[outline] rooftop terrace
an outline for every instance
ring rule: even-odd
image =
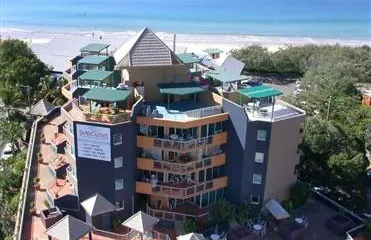
[[[180,101],[182,102],[170,103],[169,108],[167,103],[161,102],[146,102],[142,110],[142,115],[153,118],[159,118],[168,120],[179,121],[185,121],[197,118],[205,117],[222,113],[222,107],[219,105],[212,104],[204,102],[200,103],[193,103],[193,101]]]

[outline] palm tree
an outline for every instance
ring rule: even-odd
[[[3,143],[11,143],[12,145],[12,149],[18,149],[19,151],[19,147],[18,142],[20,138],[21,140],[22,134],[22,128],[20,124],[16,122],[12,121],[2,120],[0,122],[0,142]]]
[[[13,113],[17,112],[17,108],[23,105],[23,97],[21,93],[16,87],[12,86],[9,84],[3,84],[0,88],[0,101],[1,99],[2,106],[0,106],[0,109],[6,113],[6,118],[9,119],[9,118]]]

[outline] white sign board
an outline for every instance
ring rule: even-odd
[[[77,139],[77,145],[78,157],[106,161],[111,161],[111,141],[110,130],[109,128],[87,125],[76,124]]]

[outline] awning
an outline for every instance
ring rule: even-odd
[[[113,103],[116,102],[122,102],[126,100],[130,95],[132,91],[120,90],[113,89],[99,88],[92,88],[83,95],[84,98],[88,100]]]
[[[108,78],[113,74],[113,71],[102,71],[94,70],[91,70],[87,71],[81,75],[79,77],[80,80],[97,81],[103,81]]]
[[[59,240],[78,240],[87,234],[94,230],[94,227],[84,222],[69,215],[67,215],[59,221],[46,230],[46,234],[49,236]]]
[[[78,61],[78,64],[87,64],[98,65],[102,63],[108,59],[108,56],[104,56],[88,55],[90,56],[86,56]]]
[[[183,64],[197,63],[201,61],[199,59],[195,54],[191,53],[179,53],[181,54],[176,54],[176,55]]]
[[[111,45],[107,44],[93,43],[92,43],[91,43],[80,49],[81,52],[87,52],[98,53],[107,48]]]
[[[265,204],[265,208],[278,220],[283,219],[285,219],[291,216],[289,214],[275,199],[272,198]]]
[[[274,88],[267,86],[263,85],[259,85],[261,86],[256,86],[239,90],[239,93],[252,99],[259,99],[268,97],[277,96],[282,94],[282,92]]]
[[[224,83],[240,81],[249,79],[247,77],[247,76],[240,75],[231,73],[231,72],[220,70],[214,70],[206,73],[206,76],[210,77],[220,82]]]
[[[86,213],[90,216],[95,216],[110,212],[115,211],[115,206],[106,199],[101,195],[98,193],[93,196],[89,198],[81,203],[82,207],[84,208]]]
[[[147,214],[141,211],[139,211],[124,222],[123,221],[122,225],[134,230],[142,234],[149,230],[151,230],[154,225],[160,220]]]
[[[177,240],[205,240],[204,236],[202,234],[194,233],[188,233],[190,234],[182,235],[177,237]]]
[[[162,94],[177,95],[183,95],[199,93],[204,91],[204,89],[200,87],[197,83],[191,82],[186,82],[182,83],[171,83],[157,84],[160,90],[161,95]]]

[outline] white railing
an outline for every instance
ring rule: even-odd
[[[198,109],[189,111],[185,111],[184,114],[191,118],[201,118],[214,115],[221,114],[222,112],[222,106],[218,105],[219,106],[214,106]]]
[[[132,230],[129,232],[125,234],[120,234],[102,230],[98,229],[93,229],[93,234],[105,237],[106,238],[114,240],[134,240],[138,239],[138,240],[142,239],[155,240],[170,240],[170,237],[167,235],[154,230],[151,232],[147,233],[145,238],[141,237],[140,233],[137,232]]]
[[[213,188],[214,180],[210,180],[210,181],[203,182],[201,183],[197,183],[191,186],[182,188],[173,186],[161,185],[161,183],[157,184],[156,187],[152,187],[152,192],[155,193],[161,193],[168,196],[177,197],[185,197],[194,195],[194,194],[202,192],[206,190],[211,189]]]
[[[213,137],[211,136],[207,136],[209,137],[205,137],[197,139],[182,141],[167,139],[155,138],[154,141],[154,147],[159,147],[173,149],[181,149],[185,150],[186,149],[190,149],[194,148],[198,146],[203,146],[209,144],[213,143],[212,142]]]
[[[153,168],[155,169],[159,169],[172,171],[176,172],[183,173],[197,169],[203,168],[211,165],[211,158],[206,158],[201,160],[182,164],[183,163],[175,163],[164,161],[153,160]]]
[[[39,117],[32,125],[27,155],[25,167],[20,191],[19,204],[18,204],[16,220],[14,233],[13,235],[13,239],[16,240],[21,240],[22,236],[23,220],[25,216],[27,197],[27,193],[29,186],[31,168],[33,156],[35,145],[36,135],[38,124],[43,118],[44,117]]]
[[[208,212],[204,213],[196,214],[192,215],[194,214],[181,213],[168,210],[158,209],[152,207],[147,204],[147,213],[152,216],[163,219],[171,220],[180,221],[184,222],[187,218],[191,217],[192,218],[198,218],[206,216],[209,214]]]

